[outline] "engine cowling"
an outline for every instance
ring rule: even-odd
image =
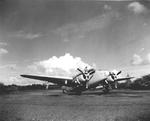
[[[121,71],[115,72],[117,71],[113,72],[113,71],[109,73],[111,74],[109,74],[112,79],[114,83],[114,87],[117,88],[118,84],[117,78],[118,80],[118,75],[121,74]]]

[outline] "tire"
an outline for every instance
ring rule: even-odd
[[[104,94],[105,93],[108,93],[109,91],[109,86],[105,86],[103,89]]]
[[[69,92],[67,90],[63,89],[62,92],[63,94],[67,94]]]
[[[77,91],[76,90],[75,95],[81,95],[82,92],[81,91]]]
[[[104,89],[103,92],[105,93],[109,93],[109,89]]]

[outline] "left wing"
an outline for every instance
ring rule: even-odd
[[[45,81],[53,83],[60,85],[67,85],[68,81],[69,82],[71,83],[73,79],[69,77],[58,77],[52,76],[46,77],[48,76],[43,76],[29,75],[19,75],[26,78],[34,79],[38,80]]]

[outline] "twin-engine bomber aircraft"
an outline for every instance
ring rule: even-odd
[[[20,75],[23,77],[27,78],[40,80],[50,82],[61,86],[64,94],[65,93],[70,94],[70,93],[77,94],[81,94],[83,90],[84,91],[92,89],[95,89],[102,88],[104,93],[108,93],[111,88],[112,90],[112,84],[114,84],[114,87],[117,88],[117,82],[120,81],[130,79],[134,77],[120,78],[116,77],[121,73],[121,71],[115,72],[104,71],[92,69],[87,69],[87,67],[83,70],[82,70],[78,68],[76,69],[80,72],[72,78],[60,77],[55,77],[51,76],[47,77],[43,76],[27,75]]]

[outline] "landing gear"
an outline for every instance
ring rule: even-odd
[[[75,94],[77,95],[81,95],[82,92],[80,91],[76,91]]]
[[[81,95],[82,91],[78,90],[72,90],[62,89],[62,93],[64,94],[73,95],[71,94],[76,95]]]
[[[103,90],[101,90],[105,93],[108,93],[110,89],[109,90],[109,85],[104,85]]]
[[[67,94],[68,92],[68,91],[64,89],[62,90],[63,94]]]
[[[62,86],[62,93],[67,94],[70,92],[71,88],[66,86]]]

